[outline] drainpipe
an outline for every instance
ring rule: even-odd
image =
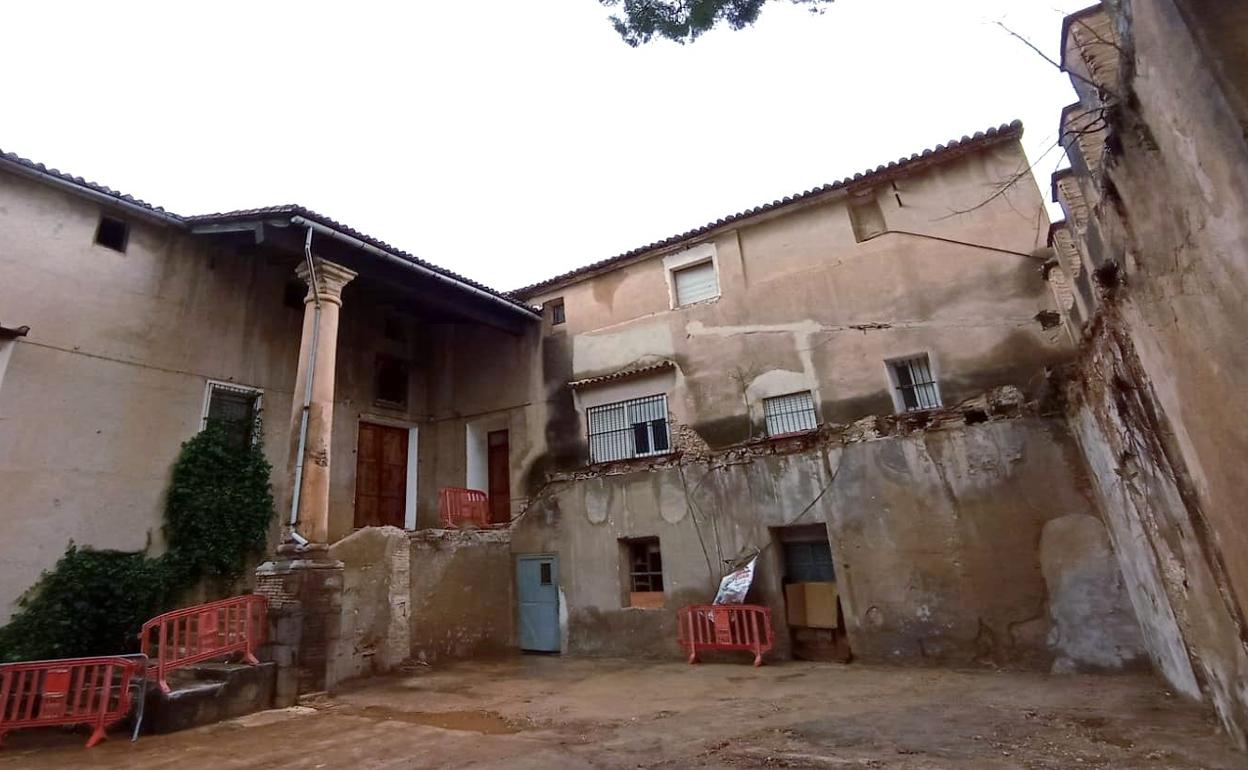
[[[308,540],[297,532],[301,499],[302,479],[311,401],[312,397],[318,347],[320,322],[322,309],[312,251],[313,228],[308,226],[305,241],[305,257],[314,304],[314,312],[311,344],[306,366],[305,388],[301,411],[299,435],[290,516],[291,537],[300,547],[308,545]]]

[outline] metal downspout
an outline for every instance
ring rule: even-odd
[[[300,509],[302,486],[302,479],[311,401],[312,397],[319,338],[320,319],[322,310],[314,262],[311,249],[314,229],[309,225],[306,236],[304,252],[314,304],[314,313],[311,346],[307,360],[304,396],[301,411],[300,426],[289,524],[292,538],[300,547],[308,544],[307,539],[300,535],[297,530]]]

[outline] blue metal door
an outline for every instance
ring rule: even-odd
[[[517,585],[520,649],[528,651],[560,652],[558,559],[553,555],[523,556],[517,558]]]

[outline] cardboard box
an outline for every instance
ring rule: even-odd
[[[787,617],[788,624],[794,626],[806,626],[806,583],[792,583],[785,586]]]
[[[804,583],[805,590],[805,627],[833,629],[838,627],[838,593],[836,583],[828,582]]]

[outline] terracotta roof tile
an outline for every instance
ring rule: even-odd
[[[189,216],[182,216],[110,188],[60,171],[17,155],[0,150],[0,168],[6,163],[35,174],[52,178],[116,200],[120,204],[144,209],[174,224],[188,228],[200,224],[240,221],[277,216],[301,216],[319,223],[458,282],[488,293],[526,310],[533,311],[531,307],[512,294],[500,292],[456,273],[437,266],[326,216],[296,204],[290,204]]]
[[[1023,129],[1021,121],[1017,120],[945,143],[830,183],[723,217],[693,229],[584,266],[509,292],[514,296],[526,298],[537,292],[600,270],[608,269],[632,258],[657,250],[671,247],[684,241],[704,235],[718,228],[809,199],[833,191],[868,183],[875,183],[879,177],[892,173],[899,174],[909,172],[926,161],[943,160],[944,156],[961,153],[974,148],[1021,137]]]
[[[675,363],[670,360],[662,360],[651,364],[633,368],[629,368],[603,375],[569,382],[568,386],[573,389],[577,389],[585,387],[628,378],[668,369],[675,368]]]

